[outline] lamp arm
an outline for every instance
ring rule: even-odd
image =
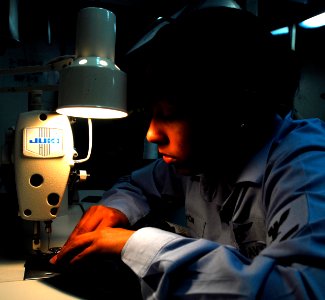
[[[92,149],[92,123],[91,118],[88,118],[88,122],[89,136],[89,143],[87,156],[84,159],[74,160],[74,163],[81,163],[87,161],[90,157]]]

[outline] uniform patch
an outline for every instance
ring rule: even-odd
[[[306,200],[297,199],[286,206],[279,211],[272,219],[270,224],[268,228],[267,241],[269,245],[269,243],[280,242],[286,240],[290,238],[302,228],[307,222],[307,217]]]

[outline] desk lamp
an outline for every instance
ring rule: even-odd
[[[115,54],[115,15],[111,12],[102,8],[89,7],[81,10],[79,14],[77,25],[76,52],[77,58],[73,61],[71,65],[61,71],[59,88],[58,113],[76,117],[93,118],[120,118],[126,116],[126,75],[114,64]]]
[[[51,233],[51,221],[56,218],[60,205],[65,193],[72,166],[76,163],[83,162],[89,158],[91,150],[91,118],[121,118],[127,116],[126,105],[126,74],[119,69],[114,63],[115,45],[115,27],[116,19],[115,14],[103,8],[88,7],[80,10],[77,22],[76,57],[71,63],[60,71],[58,106],[56,112],[51,112],[36,110],[27,112],[20,115],[17,124],[15,142],[15,168],[19,209],[20,216],[26,220],[34,221],[37,225],[34,233],[33,250],[40,250],[39,239],[40,232],[38,228],[40,221],[45,221],[47,232]],[[77,155],[73,145],[73,136],[68,116],[88,118],[89,130],[89,145],[88,154],[85,159],[77,160],[72,159]]]

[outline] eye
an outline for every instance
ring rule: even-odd
[[[185,110],[181,109],[178,105],[175,105],[175,100],[170,100],[169,98],[167,99],[159,100],[153,105],[152,110],[152,118],[159,121],[166,122],[172,122],[181,120],[184,118],[183,111]]]
[[[172,110],[174,111],[168,110],[165,110],[161,111],[157,111],[154,115],[153,117],[156,119],[163,121],[171,122],[172,121],[179,120],[181,118],[181,114],[180,116],[179,112]]]

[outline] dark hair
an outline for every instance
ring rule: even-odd
[[[280,45],[265,27],[259,18],[244,10],[225,7],[212,7],[202,9],[180,18],[166,26],[162,27],[152,40],[129,54],[127,67],[128,79],[128,93],[129,101],[138,104],[149,101],[158,96],[173,96],[177,104],[182,105],[190,110],[198,103],[203,107],[213,110],[213,104],[217,101],[235,113],[249,115],[258,113],[272,116],[276,113],[285,114],[292,108],[294,96],[299,83],[299,69],[296,63],[293,51]]]

